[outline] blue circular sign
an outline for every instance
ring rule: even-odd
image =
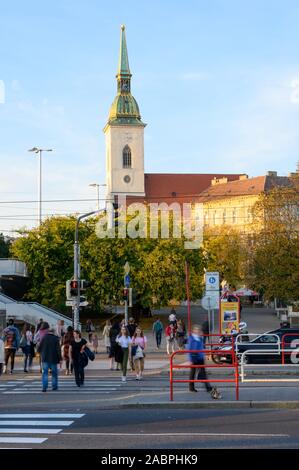
[[[216,282],[216,278],[214,277],[210,277],[209,279],[209,283],[212,284],[214,284]]]

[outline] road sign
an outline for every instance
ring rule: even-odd
[[[127,274],[124,276],[124,286],[127,288],[131,287],[130,286],[130,276],[131,275]]]
[[[76,300],[67,300],[65,304],[67,306],[71,306],[71,307],[75,306],[76,302]],[[84,302],[80,302],[79,306],[82,307],[88,306],[90,304],[86,301],[82,301]]]
[[[207,291],[219,291],[219,272],[206,272],[205,275],[206,292]]]
[[[201,303],[202,307],[206,310],[218,309],[219,307],[219,297],[208,295],[206,295],[202,298]]]

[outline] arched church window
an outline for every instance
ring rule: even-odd
[[[129,146],[127,145],[126,145],[123,150],[123,168],[131,168],[132,164],[131,157],[131,151]]]

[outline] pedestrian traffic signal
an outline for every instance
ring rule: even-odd
[[[129,288],[124,288],[123,291],[123,299],[124,301],[128,301],[129,297]]]
[[[67,300],[72,300],[73,298],[78,296],[78,281],[73,280],[69,280],[67,281],[66,282],[66,296]]]
[[[76,297],[78,296],[79,282],[75,280],[71,280],[70,283],[70,291],[71,297]]]

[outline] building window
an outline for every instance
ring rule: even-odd
[[[226,211],[224,208],[223,213],[223,218],[222,216],[223,220],[223,224],[226,224]]]
[[[126,145],[123,150],[123,168],[131,168],[132,164],[131,159],[131,151],[129,146],[127,145]]]
[[[235,224],[236,222],[236,211],[237,210],[233,209],[232,216],[232,223]]]
[[[213,216],[213,225],[216,225],[216,214],[217,216],[216,211],[214,211]]]

